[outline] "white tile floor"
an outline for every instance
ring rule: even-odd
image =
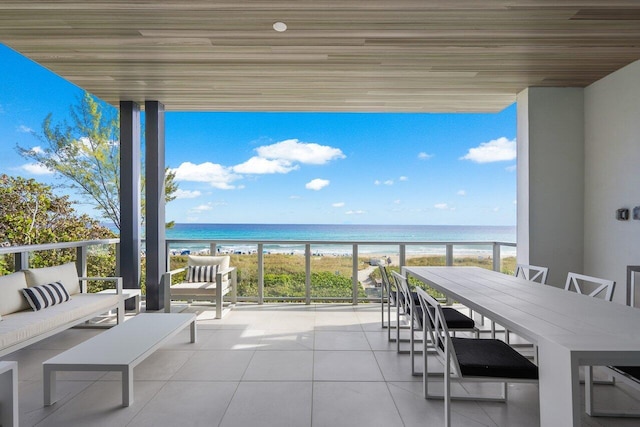
[[[381,329],[379,305],[243,305],[237,306],[224,320],[214,320],[211,306],[192,306],[187,310],[199,313],[198,343],[190,343],[186,329],[135,369],[134,404],[127,408],[121,407],[120,378],[115,373],[61,373],[58,382],[59,401],[51,407],[43,407],[42,361],[97,334],[99,330],[77,329],[69,330],[3,358],[19,362],[20,426],[306,426],[437,426],[443,423],[442,401],[423,400],[420,379],[411,375],[408,355],[396,355],[394,343],[388,343],[386,330]],[[509,386],[509,399],[507,403],[454,402],[453,425],[464,426],[537,426],[539,422],[538,389],[536,385],[514,384]],[[640,408],[640,392],[622,385],[608,386],[597,386],[598,404],[608,407]],[[640,420],[592,418],[584,415],[583,426],[638,426]],[[468,384],[458,392],[474,392]]]

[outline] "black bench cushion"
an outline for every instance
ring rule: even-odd
[[[538,367],[503,341],[491,339],[473,339],[452,337],[452,341],[458,360],[462,376],[473,376],[499,378],[526,379],[538,379]]]

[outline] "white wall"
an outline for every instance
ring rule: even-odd
[[[529,88],[518,95],[518,132],[517,137],[518,153],[518,262],[540,265],[549,267],[548,283],[563,287],[568,271],[582,272],[583,268],[583,228],[584,186],[584,90],[580,88]]]
[[[585,156],[584,273],[615,280],[617,284],[614,294],[614,301],[625,303],[626,295],[626,265],[640,265],[640,221],[617,221],[614,216],[616,208],[640,206],[640,60],[591,85],[585,89]],[[640,303],[640,292],[636,300]]]

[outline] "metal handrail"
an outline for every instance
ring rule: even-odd
[[[79,241],[51,243],[28,245],[4,246],[0,247],[0,255],[5,255],[14,254],[14,263],[16,270],[25,269],[29,268],[29,252],[75,248],[77,253],[76,260],[76,266],[79,276],[86,276],[87,266],[86,262],[87,250],[90,246],[116,244],[116,275],[118,275],[119,265],[119,249],[120,239],[114,238],[112,239],[103,239]]]

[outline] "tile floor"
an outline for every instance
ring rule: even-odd
[[[411,375],[408,355],[396,355],[395,344],[387,342],[387,332],[381,328],[379,305],[263,305],[244,304],[237,307],[222,320],[214,320],[211,306],[193,306],[186,309],[198,313],[198,343],[190,343],[186,329],[135,369],[134,402],[129,408],[122,408],[119,374],[83,372],[59,374],[58,389],[59,402],[50,407],[43,407],[41,362],[101,332],[90,329],[69,330],[3,358],[19,362],[20,426],[279,426],[385,426],[438,426],[443,424],[443,405],[441,401],[423,400],[421,392],[421,379]],[[455,402],[453,408],[453,426],[535,426],[539,424],[538,387],[530,384],[511,384],[508,403]],[[598,403],[608,407],[621,406],[640,408],[640,392],[620,385],[614,386],[597,386]],[[639,420],[591,418],[584,415],[583,426],[638,426]],[[474,392],[470,384],[454,389],[461,393]],[[483,392],[491,391],[485,384]]]

